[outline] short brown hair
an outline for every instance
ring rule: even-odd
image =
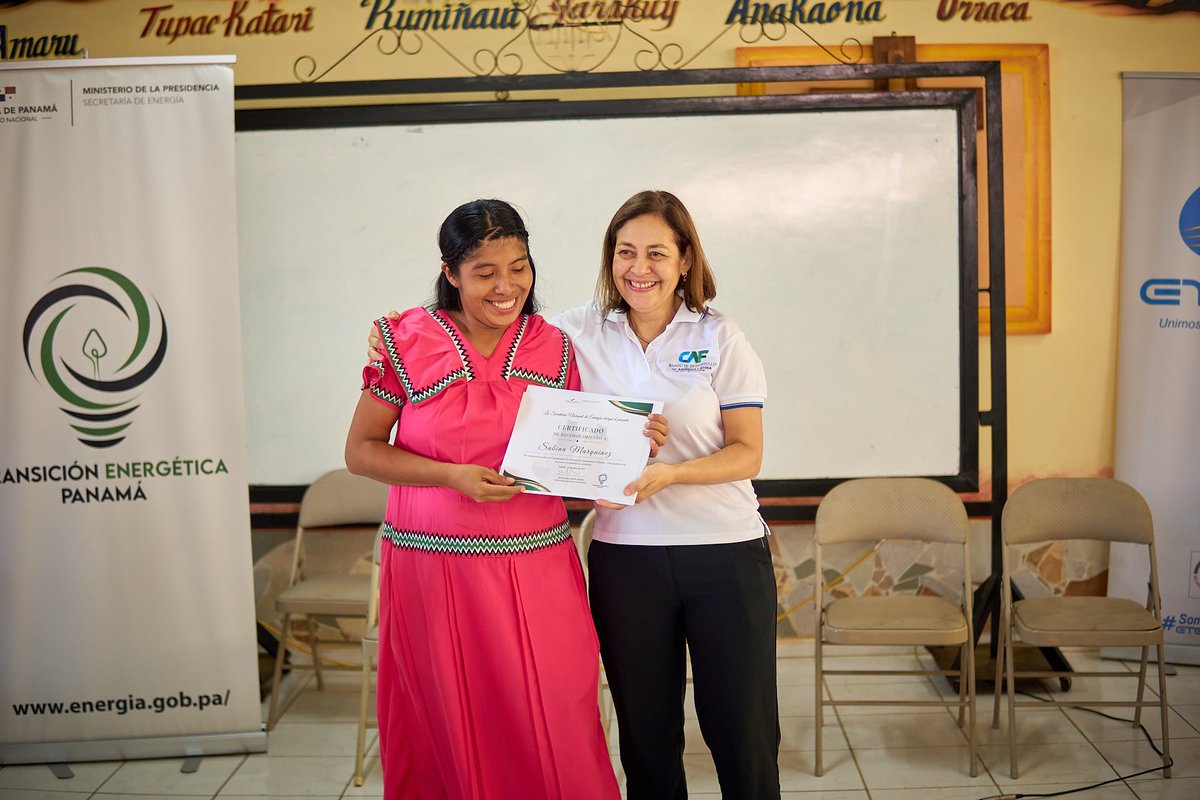
[[[704,254],[692,217],[681,201],[670,192],[659,190],[645,190],[636,194],[623,203],[614,215],[607,228],[602,246],[602,259],[595,294],[602,314],[606,315],[614,310],[628,312],[629,306],[619,292],[612,276],[612,267],[617,233],[630,220],[650,213],[659,217],[673,230],[680,255],[691,253],[691,263],[686,277],[680,280],[684,302],[691,311],[702,312],[707,302],[716,296],[715,278],[711,267]]]

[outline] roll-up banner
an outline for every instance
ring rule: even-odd
[[[1200,147],[1200,74],[1124,74],[1122,247],[1115,476],[1137,488],[1148,500],[1154,521],[1168,661],[1200,665],[1200,463]],[[1110,555],[1109,594],[1145,602],[1147,594],[1145,548],[1114,544]]]
[[[2,286],[0,297],[0,695],[0,764],[12,764],[263,751],[248,514],[235,212],[232,57],[23,62],[0,66],[0,168],[7,200],[0,224]]]

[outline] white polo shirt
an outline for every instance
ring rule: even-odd
[[[594,303],[562,313],[550,321],[573,339],[584,391],[649,400],[662,400],[670,427],[669,440],[652,462],[676,463],[712,454],[725,446],[721,410],[748,406],[762,408],[767,395],[764,366],[737,325],[710,308],[699,314],[682,305],[663,333],[643,352],[624,312],[612,312],[604,319]],[[732,543],[761,537],[766,531],[750,479],[713,485],[672,485],[642,503],[617,511],[598,507],[593,539],[614,544],[679,545]]]

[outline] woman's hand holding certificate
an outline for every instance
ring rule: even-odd
[[[530,386],[524,394],[500,472],[528,492],[595,500],[600,499],[622,505],[632,505],[637,496],[624,496],[624,487],[640,475],[648,459],[650,444],[644,433],[646,416],[662,412],[662,402],[638,400]]]

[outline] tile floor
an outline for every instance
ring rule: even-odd
[[[1086,784],[1110,780],[1156,766],[1157,758],[1138,730],[1082,711],[1030,710],[1019,714],[1021,780],[1010,780],[1005,729],[991,730],[991,694],[979,695],[979,742],[983,764],[977,779],[968,776],[967,742],[949,711],[931,707],[906,713],[884,707],[847,708],[826,716],[824,777],[813,777],[813,666],[810,640],[780,640],[779,693],[782,722],[781,779],[784,800],[959,800],[1061,792]],[[204,758],[195,774],[180,773],[181,759],[73,764],[74,778],[60,781],[45,766],[11,766],[0,769],[0,798],[7,800],[191,798],[267,798],[271,800],[383,797],[378,758],[372,750],[365,786],[352,786],[358,691],[352,676],[339,676],[322,692],[307,684],[269,737],[269,754]],[[1200,797],[1200,667],[1179,666],[1168,682],[1174,778],[1166,780],[1154,773],[1067,795],[1080,800],[1195,800]],[[688,713],[686,763],[690,796],[696,800],[717,800],[721,795],[692,710]],[[880,683],[865,690],[915,698],[951,691],[945,681],[899,677],[870,679],[833,676],[826,679],[835,699],[854,680]],[[868,654],[856,647],[851,654],[833,656],[845,667],[865,658],[876,668],[903,669],[930,658],[923,650],[881,647]],[[1076,677],[1069,698],[1094,701],[1132,690],[1133,681]],[[1100,659],[1094,651],[1066,651],[1075,670],[1096,669]],[[1158,737],[1158,712],[1143,711],[1146,727]],[[1109,713],[1129,717],[1130,709],[1106,709]],[[614,743],[614,767],[621,776]],[[1043,690],[1057,689],[1057,684],[1043,684]],[[312,675],[297,676],[311,684]]]

